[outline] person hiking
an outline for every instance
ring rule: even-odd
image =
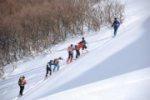
[[[25,76],[21,76],[19,79],[18,84],[20,88],[19,95],[22,96],[23,94],[24,89],[27,82],[26,81]]]
[[[80,55],[80,44],[76,45],[75,45],[76,57],[77,59]]]
[[[87,48],[86,43],[87,45],[87,43],[84,37],[82,37],[82,39],[80,43],[82,43],[83,47],[82,45],[82,50],[88,49]]]
[[[57,67],[57,71],[58,71],[60,67],[59,62],[59,60],[64,60],[60,57],[55,59],[54,60],[54,64],[53,62],[54,66],[54,68],[53,70],[54,72]]]
[[[67,63],[71,63],[73,59],[73,52],[74,48],[72,43],[68,48],[67,50],[68,52],[68,56]]]
[[[114,36],[113,36],[114,38],[117,34],[117,31],[120,25],[120,23],[117,18],[114,18],[114,22],[113,22],[112,26],[114,29]]]
[[[46,68],[46,76],[47,78],[48,74],[52,75],[52,66],[54,62],[55,61],[51,60],[47,63]]]

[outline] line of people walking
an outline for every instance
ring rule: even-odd
[[[87,49],[87,43],[84,37],[82,37],[82,40],[75,45],[71,44],[70,45],[67,49],[68,55],[68,57],[66,63],[68,64],[72,62],[74,57],[75,59],[76,57],[76,59],[80,57],[81,53],[81,50],[83,50]],[[60,67],[59,63],[61,59],[62,60],[64,59],[61,57],[57,57],[59,58],[56,58],[52,60],[49,61],[46,66],[46,73],[45,77],[47,78],[48,76],[52,75],[53,72],[58,71],[59,71]],[[20,88],[19,95],[22,96],[23,94],[24,89],[26,84],[27,84],[25,77],[26,76],[21,76],[19,79],[18,84]],[[113,37],[115,37],[117,35],[117,31],[120,25],[120,23],[117,18],[114,18],[114,22],[113,22],[112,26],[114,29]],[[74,55],[74,50],[76,53],[75,57]]]
[[[81,48],[83,50],[87,49],[87,44],[86,46],[87,43],[84,37],[82,37],[82,40],[78,43],[75,45],[71,44],[67,49],[68,53],[67,64],[71,63],[73,61],[74,55],[74,50],[76,53],[75,59],[76,57],[76,59],[79,58],[79,57],[81,53],[80,52]]]
[[[67,48],[68,56],[67,60],[67,64],[72,62],[74,57],[74,50],[76,53],[75,59],[76,57],[76,59],[79,58],[80,54],[81,54],[80,52],[81,48],[83,50],[87,49],[87,45],[86,47],[87,42],[85,41],[84,36],[81,41],[75,45],[72,44]],[[64,60],[63,59],[62,57],[57,57],[59,58],[56,58],[52,60],[49,61],[46,66],[46,73],[45,78],[47,78],[47,77],[52,75],[53,72],[58,71],[59,71],[60,67],[60,60]],[[18,84],[20,88],[19,95],[20,96],[24,95],[23,94],[24,89],[26,84],[27,84],[27,82],[25,78],[25,76],[21,76],[18,81]]]
[[[83,50],[87,49],[87,45],[86,47],[87,42],[85,41],[84,36],[82,39],[78,44],[74,45],[72,44],[67,48],[68,56],[66,63],[68,64],[72,62],[74,57],[74,50],[76,53],[75,59],[76,57],[76,59],[79,58],[79,57],[81,53],[80,52],[81,48]],[[58,71],[59,71],[60,65],[59,64],[60,60],[63,60],[63,58],[61,57],[57,58],[53,59],[55,60],[51,60],[47,63],[46,68],[46,73],[45,77],[47,78],[48,76],[52,75],[53,72]]]

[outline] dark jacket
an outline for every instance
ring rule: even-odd
[[[86,45],[87,42],[86,42],[83,38],[81,42],[84,44],[82,45]]]
[[[112,27],[117,28],[120,26],[120,22],[116,19],[116,21],[115,19],[112,25]]]
[[[49,60],[51,61],[47,63],[47,67],[51,68],[51,65],[55,64],[54,63],[54,61],[53,60]]]

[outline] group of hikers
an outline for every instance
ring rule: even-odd
[[[83,36],[82,39],[79,43],[75,45],[71,44],[67,49],[68,55],[67,61],[65,62],[70,63],[71,63],[74,57],[74,50],[76,53],[75,59],[76,57],[77,59],[80,55],[80,50],[82,49],[83,50],[87,49],[86,43],[87,43],[84,38]],[[60,65],[59,64],[60,60],[64,60],[63,59],[62,57],[59,57],[54,59],[49,61],[46,66],[46,73],[45,78],[49,77],[47,76],[50,75],[51,76],[53,72],[58,71],[59,71]],[[19,95],[22,96],[23,94],[24,88],[27,82],[26,81],[25,76],[21,76],[19,79],[18,84],[20,88]]]
[[[72,62],[74,57],[76,58],[77,59],[78,57],[79,59],[80,53],[81,55],[80,50],[84,50],[87,49],[87,45],[86,45],[87,43],[84,37],[82,37],[82,40],[75,45],[71,44],[67,49],[68,55],[67,62],[66,60],[67,64],[68,64]],[[46,73],[45,77],[48,77],[48,75],[52,75],[52,72],[58,71],[60,67],[59,63],[61,59],[62,60],[64,59],[61,57],[57,58],[53,59],[55,60],[51,60],[47,63],[46,68]],[[19,95],[22,96],[23,94],[24,88],[27,82],[26,81],[25,76],[21,76],[19,79],[18,84],[20,87]],[[113,22],[112,26],[114,29],[114,33],[113,37],[115,37],[117,35],[117,31],[120,25],[120,23],[117,18],[114,18],[114,22]],[[77,53],[75,53],[76,55],[74,56],[74,51]]]
[[[84,38],[83,36],[82,39],[79,43],[78,43],[75,45],[71,44],[67,49],[68,53],[67,63],[71,63],[74,57],[74,51],[76,51],[76,55],[75,58],[77,59],[80,55],[80,50],[82,49],[83,50],[87,49],[87,44],[86,46],[87,43],[85,39]]]
[[[79,43],[75,45],[71,44],[67,49],[68,55],[67,62],[66,60],[67,64],[71,63],[74,57],[74,51],[76,51],[76,55],[75,58],[77,59],[80,55],[80,50],[82,49],[83,50],[87,49],[86,43],[87,43],[84,38],[83,36],[82,39]],[[55,60],[51,60],[47,63],[46,68],[46,75],[45,75],[47,78],[48,74],[51,75],[52,75],[52,72],[58,71],[60,67],[59,63],[61,59],[62,60],[64,59],[61,57],[57,58],[53,59]]]

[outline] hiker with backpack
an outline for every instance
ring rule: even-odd
[[[53,62],[54,68],[53,70],[54,72],[57,67],[57,71],[58,71],[60,67],[59,62],[60,60],[64,60],[60,57],[55,59],[54,60],[54,64]]]
[[[67,49],[68,53],[67,63],[71,63],[73,59],[73,54],[74,48],[72,43]]]
[[[25,76],[21,76],[19,79],[18,84],[20,88],[19,95],[22,96],[23,94],[24,89],[27,82],[26,81]]]
[[[75,45],[76,57],[77,59],[80,55],[80,44],[76,44],[78,45]]]
[[[114,22],[113,22],[112,26],[114,29],[114,36],[113,36],[114,38],[117,34],[117,31],[120,25],[120,23],[117,18],[114,18]]]
[[[82,39],[80,43],[82,46],[82,50],[88,49],[87,48],[87,44],[86,46],[87,43],[84,37],[82,37]]]
[[[47,74],[52,75],[52,66],[54,61],[52,60],[51,60],[47,63],[46,68],[46,77],[49,75]]]

